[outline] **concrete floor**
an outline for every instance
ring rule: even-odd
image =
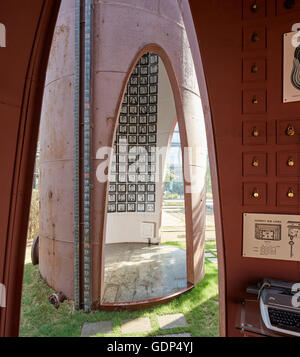
[[[117,302],[133,302],[157,298],[164,297],[187,287],[186,272],[186,250],[172,246],[164,245],[152,245],[133,243],[123,243],[121,244],[109,244],[105,246],[105,275],[104,279],[105,283],[104,302],[110,303]]]

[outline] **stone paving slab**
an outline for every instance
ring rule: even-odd
[[[188,326],[188,324],[184,315],[185,314],[178,313],[180,314],[174,314],[157,316],[158,324],[159,322],[159,327],[162,329],[169,329],[179,327],[184,327]]]
[[[154,336],[157,337],[163,337],[161,338],[170,337],[176,337],[180,338],[185,337],[192,337],[190,333],[182,333],[180,334],[172,334],[164,335]]]
[[[216,258],[209,258],[208,260],[211,262],[216,264],[218,261],[218,259]]]
[[[93,336],[100,333],[103,334],[113,333],[112,332],[113,328],[113,324],[112,321],[99,321],[101,322],[85,323],[84,322],[81,333],[81,337],[88,337]]]
[[[152,331],[152,328],[150,319],[147,317],[143,318],[138,318],[134,319],[124,320],[121,326],[122,333],[127,334],[143,332],[148,332]]]

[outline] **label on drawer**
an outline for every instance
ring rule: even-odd
[[[261,214],[251,213],[244,213],[243,220],[243,256],[268,259],[275,259],[296,261],[300,261],[300,215]]]

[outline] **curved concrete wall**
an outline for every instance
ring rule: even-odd
[[[204,273],[203,267],[205,214],[206,139],[203,117],[199,110],[201,104],[192,56],[179,5],[175,0],[154,1],[128,0],[103,0],[94,3],[94,32],[92,77],[93,81],[92,178],[92,194],[92,297],[94,304],[101,298],[103,287],[103,245],[105,229],[107,185],[99,183],[96,178],[97,167],[102,161],[96,157],[97,150],[104,146],[112,146],[122,95],[131,71],[141,55],[146,52],[158,53],[164,63],[172,87],[181,137],[182,147],[198,148],[199,155],[188,153],[184,158],[186,181],[192,176],[192,183],[186,182],[187,265],[188,281],[193,284],[199,283]],[[40,270],[42,275],[55,290],[63,291],[68,297],[73,298],[73,129],[74,19],[73,1],[63,1],[55,33],[50,59],[44,100],[40,138],[41,144],[41,161]]]
[[[49,285],[58,291],[65,291],[71,298],[73,293],[73,239],[73,174],[74,170],[73,161],[74,132],[73,127],[74,89],[74,34],[75,14],[74,1],[63,1],[57,22],[50,54],[45,86],[40,129],[40,262],[39,266],[41,274]]]

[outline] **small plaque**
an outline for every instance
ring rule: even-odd
[[[268,259],[275,259],[295,261],[300,261],[300,215],[257,214],[249,213],[244,213],[243,226],[243,257],[250,257]]]

